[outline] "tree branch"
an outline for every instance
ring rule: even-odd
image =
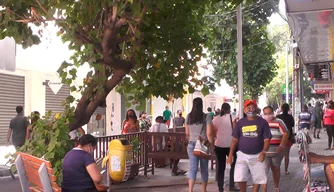
[[[95,50],[98,52],[102,54],[103,50],[102,49],[102,45],[99,43],[95,41],[88,37],[87,33],[83,30],[81,26],[78,26],[78,32],[77,30],[76,34],[78,37],[82,42],[82,43],[87,44],[91,44],[93,45]]]
[[[35,0],[36,2],[45,14],[48,15],[48,11],[46,9],[39,1],[40,0]]]

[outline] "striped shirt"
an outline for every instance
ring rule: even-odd
[[[310,128],[311,115],[312,114],[307,111],[304,111],[300,113],[298,119],[299,117],[300,122],[300,126],[299,128],[301,129],[306,128]]]
[[[281,142],[283,135],[283,133],[288,133],[288,130],[286,126],[282,120],[277,118],[273,120],[269,122],[268,122],[272,136],[271,140],[270,141],[270,146],[268,152],[269,153],[276,153],[277,149]]]

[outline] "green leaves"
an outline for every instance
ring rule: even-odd
[[[277,66],[275,62],[274,55],[276,51],[275,46],[268,37],[267,26],[269,22],[268,18],[273,12],[273,7],[278,6],[278,1],[273,1],[272,4],[263,0],[254,2],[246,0],[243,6],[243,61],[244,97],[257,98],[262,92],[264,88],[271,80],[275,75]],[[237,65],[237,58],[236,19],[236,13],[234,4],[221,3],[213,4],[207,8],[205,23],[208,27],[205,33],[208,40],[205,45],[208,47],[210,55],[209,62],[214,66],[214,75],[218,83],[223,79],[232,87],[237,85],[238,80]],[[233,3],[238,3],[242,1],[233,1]]]

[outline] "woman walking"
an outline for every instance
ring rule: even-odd
[[[331,148],[334,136],[334,103],[333,101],[329,101],[328,104],[328,109],[326,109],[324,116],[324,124],[326,128],[326,130],[328,137],[328,148],[324,149],[327,150],[334,149],[334,145],[333,144],[333,148]]]
[[[290,109],[289,104],[285,103],[284,103],[281,108],[282,114],[275,116],[278,118],[282,120],[286,126],[289,132],[289,138],[288,142],[286,146],[284,157],[285,171],[285,175],[287,175],[289,174],[288,170],[289,164],[289,156],[290,150],[293,144],[294,142],[295,144],[295,139],[293,131],[293,129],[295,122],[293,116],[290,114],[289,113]]]
[[[224,190],[224,180],[226,164],[226,156],[228,156],[230,150],[230,146],[232,139],[233,126],[232,117],[230,113],[231,112],[231,108],[229,104],[227,103],[223,103],[221,107],[221,111],[220,116],[216,116],[213,120],[213,127],[215,131],[216,135],[215,146],[215,152],[217,157],[218,163],[218,184],[219,192],[223,192]],[[236,155],[234,155],[234,160],[232,164],[231,163],[229,190],[232,191],[238,191],[240,190],[235,187],[234,178],[234,172],[236,159]]]
[[[193,101],[193,106],[191,112],[187,115],[186,120],[185,131],[186,129],[186,135],[189,142],[187,149],[188,154],[190,162],[189,174],[188,176],[189,192],[193,192],[193,188],[195,183],[198,169],[198,164],[200,164],[200,169],[202,181],[202,192],[208,192],[206,191],[208,180],[208,159],[204,159],[194,156],[193,154],[196,142],[199,136],[206,140],[207,139],[210,143],[212,147],[213,144],[212,120],[210,116],[205,114],[203,111],[203,102],[201,98],[195,98]]]

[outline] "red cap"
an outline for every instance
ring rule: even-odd
[[[252,104],[253,105],[256,107],[257,107],[257,104],[255,100],[246,100],[244,103],[244,107],[248,107],[247,106]]]

